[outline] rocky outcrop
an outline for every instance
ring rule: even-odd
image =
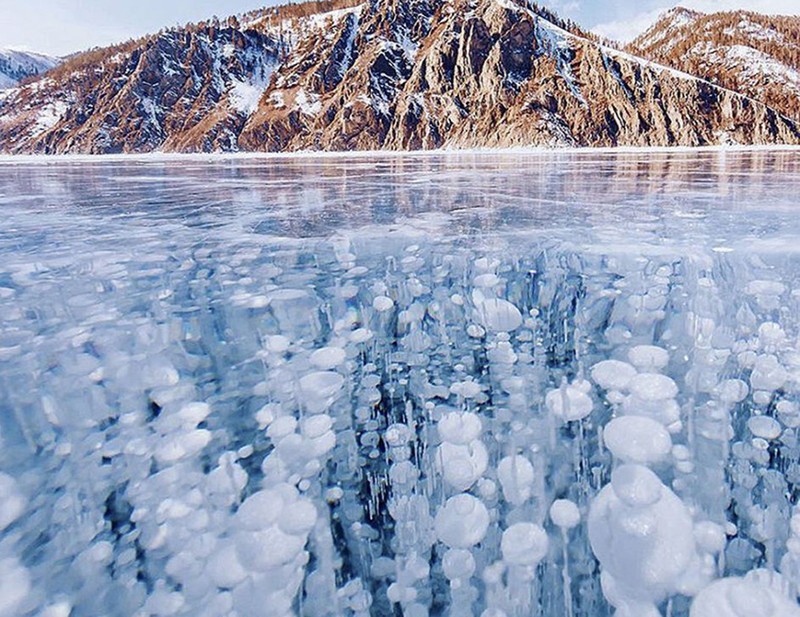
[[[143,152],[159,149],[176,150],[223,150],[235,148],[238,135],[250,110],[248,100],[253,81],[268,82],[271,71],[279,63],[277,42],[267,35],[229,25],[219,26],[209,24],[196,28],[171,31],[117,48],[93,51],[58,68],[39,81],[0,96],[0,144],[5,151],[55,153],[77,152],[92,153]]]
[[[381,15],[371,20],[366,6],[353,20],[344,22],[325,48],[321,41],[309,42],[310,53],[300,53],[295,65],[282,68],[272,93],[246,125],[240,143],[247,149],[276,151],[310,149],[410,149],[523,146],[529,145],[640,146],[698,145],[728,143],[798,143],[797,126],[766,106],[693,77],[677,73],[600,44],[584,33],[567,31],[535,10],[513,2],[492,0],[471,7],[449,3],[430,13],[420,8],[412,14],[431,16],[431,25],[419,24],[411,37],[408,24],[395,19],[393,28],[380,28]],[[315,76],[324,66],[317,57],[330,59],[339,41],[353,41],[348,64],[340,66],[345,76],[330,89]]]
[[[435,44],[422,55],[405,90],[387,145],[393,148],[543,145],[634,146],[704,145],[729,142],[750,143],[797,142],[798,127],[767,107],[689,76],[670,71],[560,29],[530,11],[511,5],[494,2],[466,17],[454,12]]]
[[[650,28],[627,47],[628,52],[700,77],[726,88],[737,91],[766,104],[796,120],[800,120],[800,16],[770,16],[744,11],[705,14],[677,7],[666,13]]]
[[[339,0],[268,11],[222,24],[210,23],[172,31],[79,59],[42,80],[0,96],[0,149],[11,152],[284,151],[315,150],[413,149],[522,146],[619,146],[800,143],[798,124],[763,103],[699,79],[606,46],[574,25],[525,0],[369,0],[362,4]]]
[[[412,72],[417,50],[430,34],[437,5],[433,0],[384,0],[379,3],[358,5],[334,24],[306,40],[280,70],[258,110],[245,126],[240,142],[244,149],[277,151],[306,149],[330,150],[377,149],[384,145],[405,85]]]

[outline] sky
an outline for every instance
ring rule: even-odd
[[[60,55],[64,55],[96,46],[116,43],[170,26],[203,19],[216,15],[222,17],[277,3],[273,0],[0,0],[0,46]],[[676,0],[538,0],[563,16],[612,39],[627,41],[643,31],[656,20],[659,14],[675,5]],[[707,12],[744,8],[761,12],[800,15],[800,0],[682,0],[681,5]]]
[[[800,0],[633,0],[554,0],[551,4],[558,12],[601,35],[624,42],[630,41],[654,23],[663,12],[678,5],[708,13],[722,11],[742,9],[769,14],[800,15]]]
[[[58,55],[63,55],[97,46],[109,45],[171,26],[205,19],[216,15],[224,17],[276,3],[269,0],[0,0],[0,48],[7,47]]]

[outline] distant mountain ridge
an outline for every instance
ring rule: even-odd
[[[59,59],[39,53],[0,48],[0,91],[17,86],[21,81],[41,74],[56,66],[60,61]]]
[[[521,0],[330,0],[260,10],[241,17],[186,26],[74,57],[39,80],[0,95],[0,151],[16,153],[60,153],[258,151],[287,152],[303,150],[410,149],[525,146],[644,146],[800,143],[798,123],[756,98],[658,64],[603,44],[598,38],[540,6]],[[647,52],[655,55],[655,37]]]
[[[679,7],[665,14],[648,30],[627,46],[626,51],[701,77],[726,88],[743,93],[770,106],[796,120],[800,120],[800,17],[784,16],[771,16],[745,11],[706,14]]]

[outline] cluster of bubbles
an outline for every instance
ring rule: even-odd
[[[0,426],[0,617],[187,616],[197,617],[464,616],[793,617],[800,615],[800,512],[794,507],[800,490],[800,288],[794,288],[791,262],[709,252],[572,251],[516,236],[487,245],[431,239],[400,228],[373,238],[368,233],[317,240],[273,242],[267,237],[132,253],[97,252],[67,271],[57,257],[35,264],[12,258],[2,266],[0,297],[7,327],[0,339],[2,416]]]

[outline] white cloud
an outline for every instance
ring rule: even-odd
[[[617,41],[624,43],[631,41],[657,21],[661,14],[669,8],[661,8],[635,15],[627,19],[602,23],[591,29],[598,35]]]
[[[214,13],[225,16],[276,3],[282,0],[0,0],[0,47],[23,47],[40,52],[61,55],[92,47],[116,43],[170,26],[211,17]]]
[[[56,54],[64,54],[93,46],[114,43],[168,26],[209,17],[215,12],[222,16],[266,5],[281,3],[285,0],[0,0],[0,47],[15,46]],[[597,25],[592,29],[605,36],[624,41],[630,40],[653,24],[661,12],[679,4],[709,12],[740,8],[769,13],[800,14],[800,0],[536,0],[562,15],[573,19],[583,26]]]
[[[549,4],[555,12],[564,17],[574,18],[580,14],[581,4],[580,0],[554,0]]]
[[[680,6],[708,13],[740,9],[769,14],[800,15],[800,0],[751,0],[747,3],[740,0],[686,0],[679,3]],[[598,34],[622,42],[628,42],[643,32],[655,22],[663,12],[667,11],[675,5],[665,5],[658,8],[636,13],[632,13],[631,17],[600,23],[591,29]]]

